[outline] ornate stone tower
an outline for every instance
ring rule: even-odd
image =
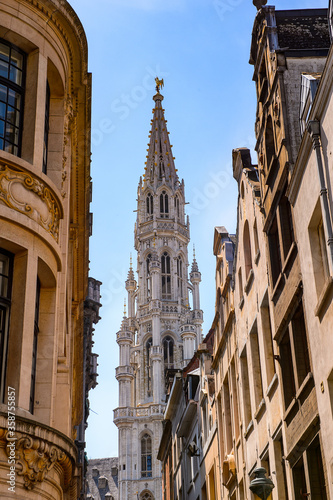
[[[137,282],[131,265],[126,284],[128,295],[128,317],[124,316],[120,331],[116,334],[120,352],[116,376],[119,383],[119,406],[114,412],[114,421],[119,430],[119,499],[162,500],[161,467],[156,457],[162,433],[162,423],[166,402],[166,390],[170,374],[185,365],[192,357],[201,339],[202,312],[200,308],[199,293],[200,273],[194,256],[189,282],[188,268],[189,220],[185,216],[184,180],[180,182],[174,162],[162,105],[163,97],[159,91],[163,81],[156,79],[156,94],[153,98],[155,105],[153,112],[145,173],[139,182],[137,204],[137,221],[135,227],[135,248],[137,252]],[[189,304],[189,290],[192,294],[193,309]]]

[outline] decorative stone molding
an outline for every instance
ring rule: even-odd
[[[54,446],[47,443],[43,440],[26,436],[18,440],[16,446],[17,465],[20,468],[17,473],[19,476],[23,476],[25,489],[32,490],[38,482],[42,482],[49,471],[53,468],[56,463],[61,461],[64,457],[64,453],[62,452]]]
[[[69,491],[75,486],[74,470],[73,466],[76,461],[77,453],[74,444],[64,435],[48,427],[21,417],[16,415],[15,447],[16,465],[16,475],[23,477],[24,485],[25,489],[32,490],[39,484],[46,480],[49,473],[53,468],[57,471],[61,478],[61,487],[64,492]],[[14,442],[8,438],[8,432],[6,428],[6,416],[1,411],[0,416],[0,448],[3,448],[8,456],[10,452],[8,444]],[[68,498],[75,500],[77,497],[70,494]]]
[[[17,170],[3,163],[0,163],[0,201],[12,209],[17,211],[27,216],[36,222],[48,232],[52,235],[54,239],[58,242],[59,236],[59,222],[62,212],[60,205],[50,189],[43,181],[35,177],[33,174]]]

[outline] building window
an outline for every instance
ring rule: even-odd
[[[240,357],[241,384],[243,403],[244,414],[245,432],[251,421],[252,417],[249,380],[248,364],[247,357],[246,346],[245,346],[242,353]]]
[[[167,252],[164,252],[161,259],[161,269],[162,275],[161,273],[162,281],[162,299],[165,299],[170,300],[171,298],[171,276],[170,257]]]
[[[152,441],[150,436],[147,433],[142,437],[141,442],[141,477],[152,477]]]
[[[285,407],[287,409],[299,388],[300,388],[305,378],[310,371],[310,363],[307,340],[306,329],[302,302],[300,302],[287,328],[279,345],[280,353],[280,360],[282,375],[283,388]]]
[[[245,270],[246,280],[248,279],[250,272],[252,268],[252,262],[251,247],[249,230],[249,226],[248,221],[245,221],[243,235],[243,246],[244,250],[245,266]]]
[[[265,133],[265,139],[266,161],[266,167],[268,172],[271,166],[272,162],[272,161],[275,156],[275,151],[274,136],[273,129],[272,120],[271,116],[268,116]]]
[[[49,127],[50,105],[50,89],[49,84],[47,81],[46,88],[46,93],[45,110],[44,131],[43,155],[43,165],[42,169],[43,173],[47,174],[47,163],[48,147]]]
[[[20,157],[21,151],[21,142],[22,128],[24,87],[25,73],[25,54],[15,47],[2,40],[0,42],[0,149]]]
[[[9,330],[9,325],[11,301],[12,280],[13,266],[13,256],[0,248],[0,401],[4,402],[7,362],[7,354]]]
[[[164,338],[163,343],[164,359],[164,363],[165,369],[173,368],[174,366],[174,344],[173,339],[169,336],[168,336]]]
[[[249,339],[251,355],[252,363],[252,376],[254,391],[255,405],[257,409],[263,398],[262,375],[261,371],[261,367],[259,347],[257,325],[256,321],[250,333]]]
[[[148,255],[146,259],[146,274],[147,292],[147,298],[150,298],[151,296],[151,280],[150,267],[152,256],[153,255],[149,254]]]
[[[292,469],[293,475],[293,482],[295,498],[310,498],[314,500],[327,500],[324,471],[319,436],[318,434],[312,442],[303,453]]]
[[[34,410],[34,402],[35,392],[36,378],[37,356],[37,350],[39,327],[39,319],[40,297],[40,282],[37,277],[36,293],[35,306],[34,331],[33,345],[32,356],[32,370],[31,374],[30,397],[30,405],[29,410],[32,414]]]
[[[150,193],[148,193],[146,200],[146,212],[148,216],[154,215],[153,214],[153,195]]]
[[[175,213],[178,219],[180,219],[180,203],[179,198],[177,195],[174,200],[175,206]]]
[[[152,371],[151,364],[150,353],[152,345],[152,338],[150,337],[146,343],[146,357],[147,361],[146,365],[147,381],[147,394],[149,398],[151,395],[151,390],[152,384],[151,375]]]
[[[160,196],[160,214],[161,218],[168,218],[169,216],[169,211],[168,194],[165,192],[167,191],[162,191],[161,195]]]
[[[268,233],[268,237],[270,256],[270,261],[272,280],[273,288],[278,278],[282,270],[281,252],[278,231],[277,220],[276,216],[275,216],[271,225],[270,229]]]
[[[177,259],[177,284],[178,288],[179,296],[182,296],[183,290],[183,267],[182,258],[179,256]]]

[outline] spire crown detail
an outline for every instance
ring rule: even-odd
[[[149,133],[149,139],[148,148],[145,165],[144,183],[143,188],[150,186],[156,189],[159,185],[164,184],[174,190],[179,186],[179,180],[177,172],[175,168],[174,159],[169,138],[169,133],[167,130],[167,121],[164,116],[164,110],[162,106],[162,102],[164,98],[160,93],[160,89],[164,84],[163,79],[159,80],[156,76],[155,80],[157,93],[152,97],[155,102],[155,106],[152,111],[153,115],[151,122],[151,129]]]

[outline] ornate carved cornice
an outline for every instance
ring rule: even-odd
[[[35,176],[34,174],[23,171],[0,161],[0,201],[10,208],[27,216],[36,222],[48,232],[52,235],[54,239],[58,242],[59,236],[59,221],[62,216],[62,208],[55,195],[45,182]]]
[[[74,445],[66,436],[51,428],[29,420],[16,416],[16,421],[15,442],[8,434],[6,427],[6,419],[3,413],[0,417],[0,447],[5,449],[8,458],[10,454],[9,444],[15,443],[16,475],[23,477],[24,487],[28,490],[32,490],[37,485],[46,480],[50,471],[54,468],[60,473],[61,479],[61,486],[64,492],[69,490],[75,481],[74,477],[74,468],[77,453]]]

